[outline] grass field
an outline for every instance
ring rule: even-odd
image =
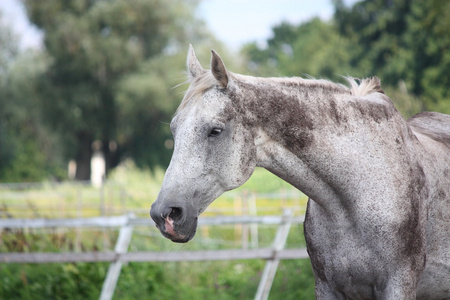
[[[96,189],[87,185],[61,184],[57,185],[47,184],[37,187],[9,189],[1,188],[0,195],[3,217],[26,215],[30,217],[82,217],[104,214],[120,214],[130,209],[146,217],[151,204],[157,196],[163,177],[163,171],[158,170],[153,173],[137,169],[129,162],[114,171],[103,189]],[[113,299],[250,299],[254,297],[265,262],[260,260],[238,261],[159,263],[130,263],[123,267]],[[0,299],[98,299],[103,281],[108,268],[107,263],[78,263],[74,264],[0,264]],[[296,208],[296,215],[303,213],[306,197],[294,190],[291,186],[264,170],[258,169],[249,181],[239,189],[226,193],[216,200],[201,217],[250,213],[246,208],[256,199],[257,214],[280,215],[284,207]],[[117,230],[83,229],[84,230],[54,228],[42,230],[8,230],[1,232],[0,252],[22,252],[107,251],[113,249],[117,235]],[[194,239],[187,244],[175,244],[163,238],[155,227],[135,227],[129,251],[161,251],[226,249],[243,247],[242,232],[246,228],[240,225],[200,226]],[[281,262],[269,299],[313,299],[314,281],[309,260],[287,260]],[[270,225],[259,225],[257,235],[258,247],[270,247],[277,228]],[[286,248],[305,247],[301,225],[291,227]]]
[[[212,203],[203,215],[211,215],[216,211],[222,211],[222,213],[229,211],[233,214],[235,213],[234,207],[236,198],[250,197],[255,194],[258,213],[267,215],[270,214],[281,214],[283,207],[292,207],[296,205],[305,208],[307,197],[286,182],[265,170],[260,168],[256,168],[255,172],[245,184],[234,190],[225,193]],[[127,187],[127,191],[130,191],[130,196],[135,199],[144,204],[146,208],[156,199],[163,180],[164,173],[162,170],[158,170],[153,173],[138,170],[129,165],[126,165],[121,168],[116,169],[110,178],[114,182]],[[298,213],[305,213],[303,211]]]
[[[0,212],[5,217],[44,217],[48,218],[65,217],[88,217],[100,215],[117,215],[131,211],[142,217],[147,216],[151,205],[155,201],[162,183],[164,175],[163,170],[159,169],[153,172],[138,169],[129,161],[112,172],[103,188],[95,188],[88,184],[76,183],[49,183],[25,185],[0,185]],[[202,216],[211,216],[215,214],[240,214],[239,210],[245,210],[248,205],[248,199],[256,198],[256,209],[258,214],[281,214],[282,209],[288,207],[295,208],[295,214],[303,214],[306,203],[306,197],[290,185],[263,169],[257,168],[251,178],[242,186],[235,190],[225,193],[212,203]]]

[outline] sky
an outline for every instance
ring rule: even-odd
[[[271,37],[271,28],[275,25],[279,24],[284,21],[297,25],[314,17],[319,17],[324,20],[330,19],[334,13],[334,9],[331,0],[222,0],[203,0],[200,4],[198,12],[199,16],[203,18],[212,32],[232,50],[237,50],[244,44],[250,42],[264,43],[267,39]],[[345,0],[346,6],[356,2],[356,0]]]
[[[285,20],[296,25],[315,17],[319,17],[325,20],[330,19],[333,13],[333,8],[331,0],[208,0],[203,0],[198,7],[197,16],[205,20],[208,27],[216,37],[232,50],[238,50],[243,44],[254,41],[263,45],[266,40],[271,37],[271,28]],[[0,0],[0,9],[3,21],[9,25],[19,37],[21,49],[41,47],[42,33],[28,21],[23,4],[18,0]],[[346,5],[351,5],[358,0],[345,0]]]
[[[42,37],[43,35],[41,31],[40,31],[28,21],[26,14],[25,9],[22,3],[18,0],[0,0],[0,11],[2,15],[1,20],[9,26],[20,39],[20,49],[33,48],[37,48],[41,46]]]

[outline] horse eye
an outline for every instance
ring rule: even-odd
[[[222,130],[221,128],[214,128],[210,131],[209,136],[210,137],[215,137],[221,134]]]

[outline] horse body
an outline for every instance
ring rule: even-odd
[[[427,217],[426,234],[427,242],[426,265],[425,269],[421,275],[417,291],[417,299],[448,299],[450,294],[450,244],[449,223],[450,225],[450,193],[449,189],[450,185],[450,116],[442,114],[429,112],[423,112],[409,119],[408,123],[420,143],[418,151],[422,156],[424,163],[424,171],[427,175],[427,183],[430,187],[430,194],[427,200]]]
[[[225,191],[243,184],[250,176],[256,166],[263,167],[290,183],[310,197],[304,226],[307,245],[316,279],[316,299],[444,299],[450,297],[450,214],[450,116],[435,114],[422,114],[406,122],[382,91],[377,78],[369,79],[357,84],[351,80],[352,89],[322,80],[256,78],[227,72],[218,54],[213,52],[210,72],[202,70],[191,48],[188,59],[188,69],[192,77],[192,83],[171,125],[175,139],[175,150],[158,199],[152,206],[151,215],[163,234],[174,241],[185,242],[194,236],[198,216],[212,201]]]
[[[355,203],[347,208],[333,208],[332,213],[339,216],[333,217],[319,203],[311,199],[308,204],[305,226],[305,237],[317,280],[316,292],[318,299],[447,299],[450,293],[450,240],[448,229],[450,224],[449,173],[450,160],[449,151],[450,144],[446,144],[414,131],[415,127],[398,121],[401,127],[397,129],[387,124],[385,132],[381,130],[378,140],[372,140],[379,147],[376,151],[385,162],[382,168],[372,169],[379,159],[372,160],[374,149],[368,149],[362,157],[354,157],[355,161],[367,161],[368,173],[359,175],[370,179],[367,183],[362,178],[361,194],[354,192],[359,188],[352,185],[342,185],[340,189],[351,191],[351,195],[337,196],[337,200]],[[450,134],[450,116],[440,115],[441,124],[446,124],[447,135]],[[365,168],[362,164],[357,168]],[[379,178],[372,176],[378,174]]]

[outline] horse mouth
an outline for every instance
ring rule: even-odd
[[[157,226],[163,236],[169,239],[173,242],[180,243],[185,243],[191,240],[195,236],[198,222],[196,217],[190,225],[186,222],[183,224],[178,224],[169,217],[164,218],[165,222],[163,226]]]

